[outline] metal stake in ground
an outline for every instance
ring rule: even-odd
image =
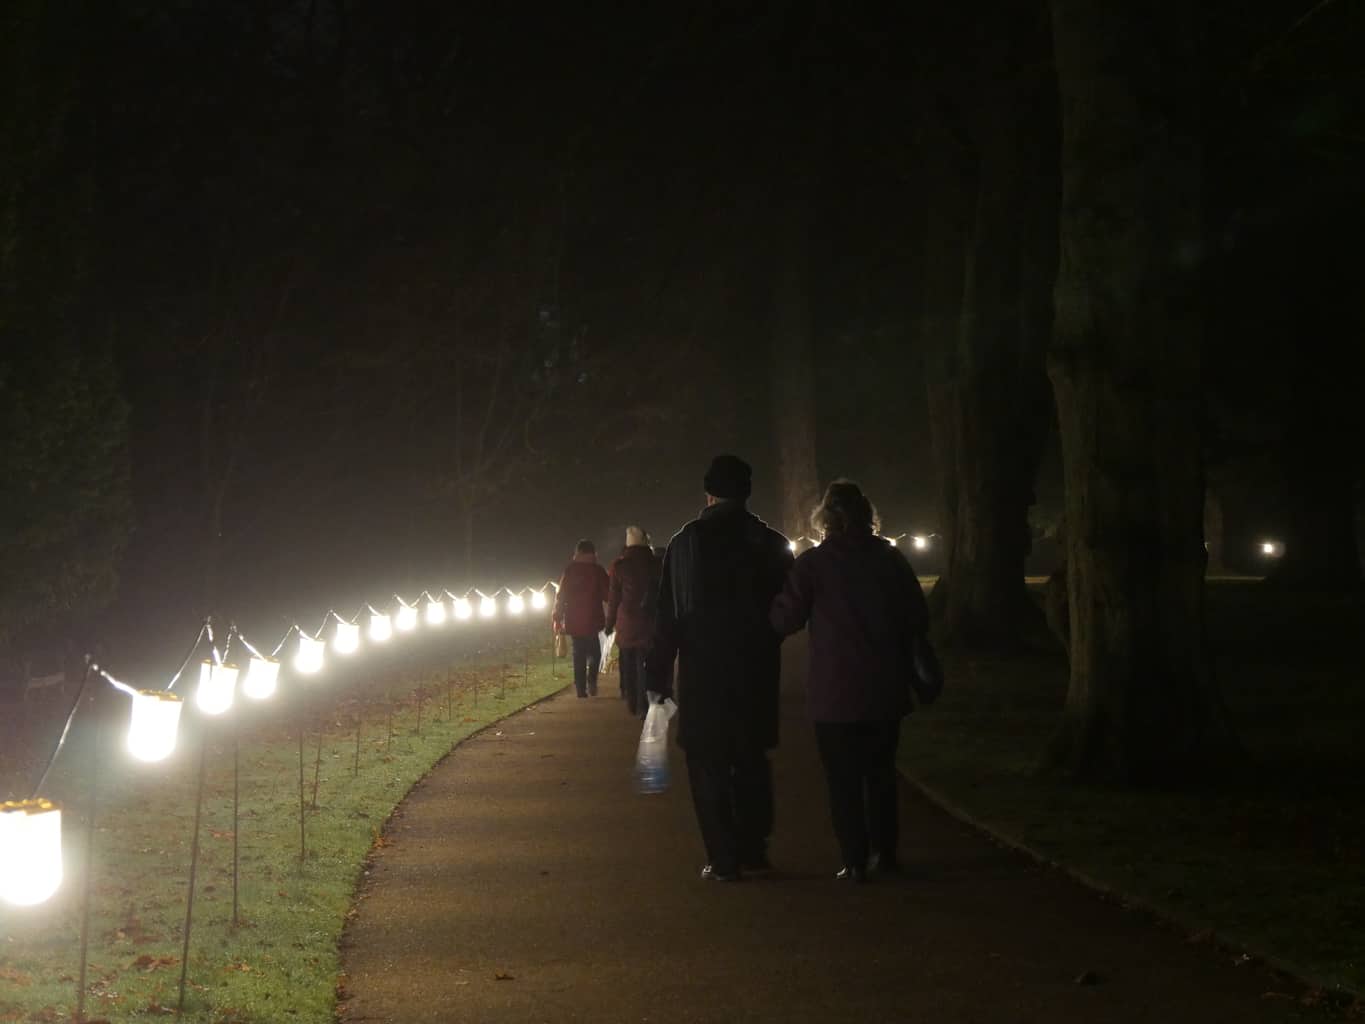
[[[320,767],[325,731],[325,724],[319,717],[317,726],[318,730],[318,735],[314,777],[312,791],[311,809],[315,810],[319,809],[318,800],[318,795],[320,772]]]
[[[417,700],[417,713],[415,733],[420,737],[425,693],[425,688],[419,687],[416,692]]]
[[[80,1022],[85,1020],[85,1005],[87,990],[87,965],[91,910],[91,898],[95,851],[96,818],[99,805],[98,788],[100,770],[99,755],[102,721],[99,717],[93,717],[93,728],[89,764],[89,802],[84,870],[82,879],[78,994],[75,1021]],[[93,706],[96,696],[92,690],[88,701]]]
[[[234,717],[233,736],[233,812],[232,837],[233,879],[232,929],[239,928],[239,846],[238,842],[239,820],[239,767],[240,763],[239,740],[240,729],[238,721]]]
[[[358,769],[361,747],[361,737],[363,721],[363,710],[357,710],[355,726],[355,748],[353,766],[353,777],[358,776]]]
[[[300,855],[300,869],[302,870],[306,857],[305,795],[304,778],[304,735],[303,718],[301,714],[298,721],[298,758]]]
[[[391,749],[393,734],[393,708],[392,687],[390,686],[387,691],[386,695],[387,707],[387,720],[386,755]]]
[[[447,701],[447,719],[448,723],[453,722],[453,680],[448,676],[446,681]]]
[[[188,961],[191,937],[192,917],[199,850],[200,826],[206,775],[207,731],[201,735],[201,745],[196,796],[196,803],[192,836],[191,858],[183,935],[182,960],[177,1008],[177,1013],[183,1013],[184,1007]]]

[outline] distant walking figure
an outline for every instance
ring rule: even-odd
[[[571,638],[575,689],[579,698],[596,695],[601,656],[600,632],[605,624],[605,604],[608,594],[608,576],[597,562],[595,546],[590,540],[579,540],[573,559],[562,574],[553,612],[554,623]]]
[[[766,752],[778,744],[780,638],[768,621],[769,609],[793,560],[785,539],[745,508],[751,489],[751,468],[736,456],[722,455],[714,459],[704,479],[708,507],[673,538],[664,555],[655,640],[646,664],[650,690],[671,694],[674,657],[678,666],[678,741],[686,753],[690,788],[708,860],[701,877],[717,881],[736,881],[742,871],[767,868],[767,843],[773,824],[772,776]]]
[[[644,666],[655,623],[661,567],[649,544],[646,532],[637,526],[629,526],[626,531],[627,548],[612,564],[606,620],[606,633],[614,633],[619,651],[621,693],[631,714],[643,717],[647,709]]]
[[[784,636],[809,625],[809,707],[826,776],[833,824],[844,861],[838,879],[862,883],[868,870],[887,873],[899,871],[896,755],[902,718],[911,711],[911,687],[925,704],[935,699],[942,680],[926,638],[928,619],[926,602],[917,577],[903,553],[875,534],[876,510],[854,482],[842,480],[830,484],[811,521],[822,542],[797,558],[771,610],[771,624]]]

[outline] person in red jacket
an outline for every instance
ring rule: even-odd
[[[661,571],[660,562],[649,545],[647,533],[637,526],[629,526],[626,532],[627,548],[612,564],[606,622],[606,633],[615,633],[620,656],[621,695],[632,715],[643,718],[647,710],[644,662],[653,635]]]
[[[574,556],[561,577],[553,612],[553,620],[557,630],[571,637],[575,687],[579,698],[596,695],[601,653],[599,634],[605,626],[605,606],[608,596],[609,579],[606,572],[597,562],[595,544],[587,539],[578,541]]]

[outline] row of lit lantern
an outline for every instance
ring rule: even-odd
[[[62,882],[61,807],[48,799],[0,802],[0,899],[19,906],[41,905],[56,892]],[[132,698],[126,748],[134,759],[149,763],[162,761],[174,753],[184,700],[170,690],[138,690],[118,681],[97,666],[91,668]],[[201,713],[219,717],[232,707],[241,672],[239,666],[223,661],[214,647],[214,657],[201,662],[194,703]],[[237,635],[252,654],[240,686],[245,697],[260,701],[275,695],[282,663],[274,657],[262,654]],[[419,607],[397,598],[398,610],[391,615],[368,606],[368,638],[379,645],[387,642],[396,633],[414,632],[419,622]],[[452,616],[457,621],[467,621],[475,617],[475,604],[468,598],[447,593],[441,597],[426,594],[422,615],[429,626],[441,626]],[[292,626],[299,634],[292,665],[302,675],[315,675],[323,669],[327,640]],[[338,654],[350,655],[360,650],[360,624],[331,612],[335,624],[330,644]],[[498,616],[497,596],[474,592],[478,597],[477,616],[486,620]],[[513,616],[522,616],[529,606],[524,593],[507,590],[506,612]],[[546,588],[530,588],[529,608],[541,612],[549,606]]]
[[[803,544],[813,547],[819,546],[820,540],[802,536],[789,541],[788,546],[790,551],[794,554],[798,553]],[[916,551],[924,551],[929,548],[931,535],[910,535],[910,544]],[[900,541],[906,538],[906,533],[886,538],[892,547],[898,547]]]

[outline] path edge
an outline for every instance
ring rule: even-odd
[[[1216,947],[1258,961],[1310,991],[1322,992],[1333,1003],[1365,1003],[1365,994],[1340,981],[1330,981],[1312,971],[1273,954],[1265,953],[1236,935],[1124,891],[1049,855],[974,815],[942,792],[910,774],[903,766],[898,771],[903,780],[932,805],[952,818],[978,832],[992,842],[1023,856],[1043,867],[1058,872],[1105,900],[1145,915],[1166,926],[1186,933],[1205,932]]]

